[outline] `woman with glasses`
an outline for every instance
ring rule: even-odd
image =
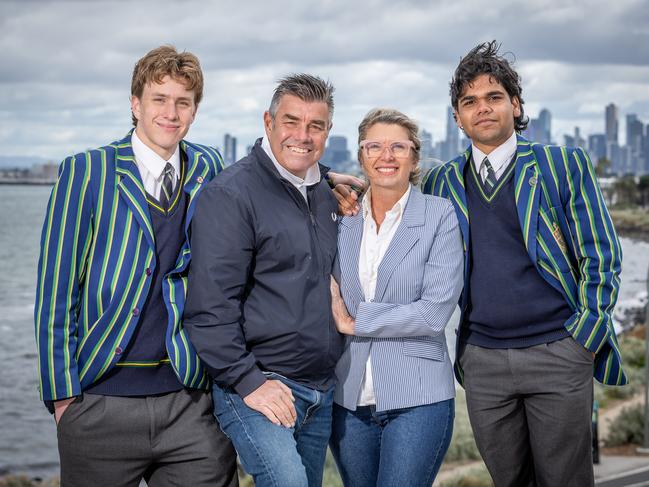
[[[335,392],[331,448],[345,485],[350,487],[377,486],[431,486],[450,443],[453,427],[455,386],[444,331],[455,307],[462,287],[463,250],[457,220],[451,203],[445,199],[424,195],[414,186],[419,178],[420,143],[417,124],[401,112],[390,109],[374,109],[367,114],[359,126],[359,161],[369,186],[362,200],[361,211],[355,216],[343,217],[339,226],[337,276],[332,281],[332,308],[338,331],[347,336],[345,349],[336,369],[338,384]]]

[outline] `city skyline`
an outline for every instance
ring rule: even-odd
[[[526,113],[535,118],[544,106],[553,113],[553,138],[558,142],[578,125],[583,134],[604,133],[602,110],[607,103],[616,103],[622,116],[634,112],[640,120],[649,120],[649,9],[647,0],[621,0],[612,4],[603,0],[578,0],[568,5],[558,0],[533,0],[520,4],[509,0],[417,1],[372,0],[363,5],[331,0],[315,5],[287,2],[183,1],[80,1],[7,0],[0,3],[0,61],[5,68],[0,75],[0,154],[18,156],[40,156],[57,162],[67,155],[122,137],[130,126],[129,91],[133,63],[150,49],[166,42],[199,55],[206,78],[204,98],[187,139],[218,146],[226,132],[237,136],[239,152],[263,134],[262,116],[278,78],[289,73],[307,71],[331,80],[336,87],[333,135],[343,135],[354,141],[358,124],[367,111],[376,106],[393,106],[413,118],[439,141],[445,136],[449,81],[460,57],[478,43],[496,38],[522,77]],[[624,132],[625,119],[620,121],[620,131]]]

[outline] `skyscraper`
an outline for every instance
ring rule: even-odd
[[[538,119],[539,123],[540,132],[537,139],[534,140],[544,144],[551,144],[551,121],[552,117],[550,111],[547,109],[543,108],[539,113]]]
[[[623,172],[623,168],[621,166],[620,153],[618,139],[618,107],[613,103],[611,103],[605,107],[605,132],[607,144],[607,156],[611,163],[612,172],[616,173]]]
[[[347,138],[344,136],[332,135],[328,137],[327,145],[321,161],[321,162],[332,167],[333,169],[340,168],[350,160],[350,152],[347,148]]]
[[[441,160],[447,161],[457,156],[459,152],[459,130],[456,121],[455,121],[453,108],[449,106],[447,109],[446,132],[446,139],[441,147]]]
[[[611,103],[605,107],[605,130],[606,138],[608,143],[613,143],[618,144],[618,107],[613,103]]]
[[[595,166],[599,160],[606,157],[606,138],[605,134],[591,134],[588,138],[588,150],[591,158]]]
[[[421,129],[419,135],[421,143],[420,158],[421,162],[425,162],[433,158],[433,151],[432,134],[424,129]]]
[[[546,144],[551,144],[551,114],[549,110],[544,108],[539,113],[538,118],[530,118],[527,129],[523,132],[523,136],[529,140]]]
[[[224,137],[223,155],[224,163],[227,165],[233,164],[237,160],[236,151],[237,139],[229,134],[227,132]]]

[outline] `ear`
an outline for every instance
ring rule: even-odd
[[[459,129],[464,130],[458,113],[457,109],[453,109],[453,116],[456,123]]]
[[[273,129],[274,123],[273,119],[269,111],[265,111],[263,116],[264,126],[265,131],[267,136],[269,136]]]
[[[520,116],[521,115],[521,111],[520,100],[515,95],[512,99],[513,113],[515,118]]]
[[[139,121],[141,117],[141,105],[140,101],[138,97],[134,95],[133,94],[130,98],[131,110],[135,118]]]

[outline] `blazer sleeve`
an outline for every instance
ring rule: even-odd
[[[89,181],[90,173],[89,156],[81,154],[64,160],[59,169],[59,175],[51,194],[42,231],[34,313],[41,397],[46,403],[82,394],[76,359],[78,316],[81,288],[92,231],[92,199]]]
[[[381,302],[360,302],[356,314],[355,335],[363,337],[391,338],[421,336],[436,336],[442,333],[456,306],[463,284],[463,254],[460,231],[452,204],[446,200],[443,215],[437,228],[423,274],[421,298],[409,304],[397,304]]]
[[[622,253],[620,244],[610,216],[600,191],[592,165],[585,151],[581,148],[565,150],[569,153],[564,155],[564,165],[567,161],[568,174],[565,191],[569,196],[564,208],[573,242],[578,268],[578,301],[577,318],[571,327],[575,338],[590,351],[597,353],[606,343],[609,336],[613,329],[611,315],[619,289]]]
[[[420,189],[423,194],[435,195],[436,196],[446,197],[444,176],[445,175],[446,165],[439,165],[428,170],[422,179],[420,185]]]
[[[189,273],[187,299],[184,315],[184,323],[191,341],[210,374],[218,383],[233,387],[240,396],[244,397],[264,383],[266,378],[256,364],[255,356],[246,349],[245,337],[240,323],[247,282],[253,260],[255,238],[250,214],[239,194],[223,185],[215,185],[215,180],[202,192],[191,226],[191,238],[192,260]]]

